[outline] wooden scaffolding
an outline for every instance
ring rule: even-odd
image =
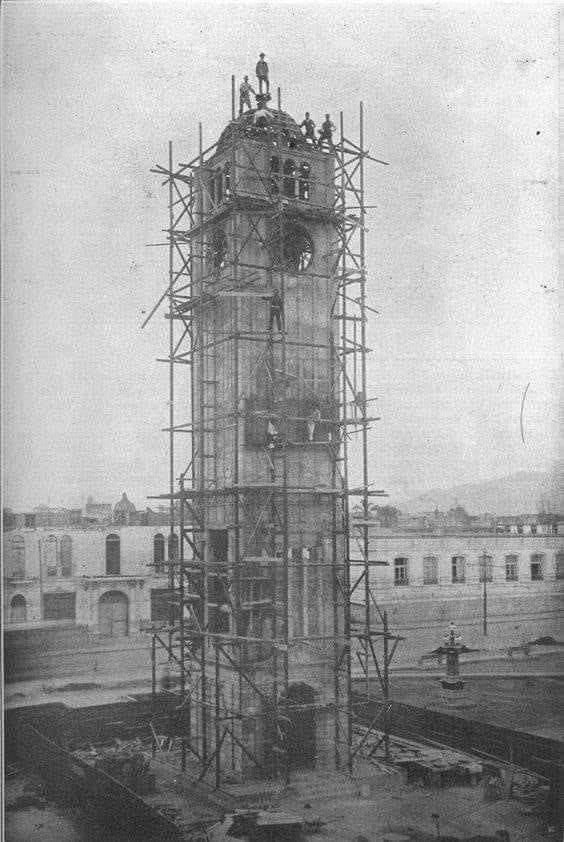
[[[333,621],[330,635],[303,633],[298,645],[331,650],[334,766],[351,771],[359,746],[353,747],[354,710],[351,701],[351,657],[361,661],[366,695],[375,676],[388,697],[388,667],[398,641],[378,607],[370,579],[369,502],[385,494],[369,481],[368,432],[377,418],[370,413],[374,398],[368,395],[366,325],[372,308],[367,304],[365,162],[372,159],[364,145],[364,112],[360,104],[358,143],[347,136],[341,111],[338,138],[318,151],[331,161],[331,177],[323,186],[331,195],[330,205],[305,202],[312,187],[310,173],[286,173],[275,168],[266,178],[263,165],[247,146],[241,156],[241,140],[256,138],[270,161],[288,140],[281,117],[273,129],[235,119],[234,102],[232,120],[218,142],[204,149],[201,123],[198,154],[187,163],[175,164],[172,143],[168,143],[168,164],[152,169],[168,188],[168,284],[142,326],[163,306],[168,323],[169,415],[169,488],[160,498],[170,501],[168,622],[152,625],[153,697],[159,692],[157,663],[163,656],[178,679],[169,691],[178,696],[176,735],[182,769],[195,765],[201,778],[212,777],[217,788],[224,782],[229,753],[239,749],[260,776],[290,780],[289,726],[294,708],[310,706],[311,701],[291,698],[289,676],[295,638],[290,637],[289,575],[300,562],[290,551],[290,514],[301,500],[324,499],[330,512],[327,550],[309,557],[308,566],[330,572]],[[308,338],[258,329],[241,324],[242,302],[260,294],[253,283],[265,267],[244,259],[245,245],[252,239],[272,260],[266,275],[275,270],[282,297],[285,293],[284,254],[285,233],[303,213],[330,224],[335,235],[329,277],[335,291],[331,315],[334,324],[327,406],[318,413],[316,422],[330,432],[321,447],[330,455],[330,483],[296,483],[288,472],[288,448],[300,446],[292,438],[292,423],[308,423],[307,402],[292,399],[289,385],[288,348],[314,353],[317,344]],[[283,441],[263,449],[269,468],[269,481],[243,476],[239,463],[241,437],[256,424],[271,421],[284,431]],[[256,365],[265,367],[265,392],[257,402],[243,401],[239,358],[246,343],[257,343]],[[229,509],[230,554],[213,551],[209,543],[210,513],[215,506]],[[228,412],[217,397],[220,381],[217,349],[228,347],[232,365],[234,399]],[[242,735],[250,710],[265,721],[260,733],[269,750],[257,752]],[[221,472],[215,443],[227,428],[232,432],[234,460],[232,470]],[[230,309],[228,330],[210,330],[209,311],[226,302]],[[190,400],[186,418],[175,407],[177,377],[189,383]],[[260,200],[239,189],[242,174],[250,175],[262,186]],[[269,636],[254,634],[249,611],[271,619]],[[351,623],[350,599],[363,593],[364,622]],[[353,448],[361,453],[361,476],[351,484],[350,456]],[[372,726],[382,729],[387,743],[389,706]],[[287,201],[285,179],[294,178],[298,202]],[[353,527],[349,514],[353,502],[362,507],[363,516]],[[268,219],[268,234],[253,221],[257,212]],[[241,547],[242,521],[255,523]],[[227,689],[221,678],[227,668],[237,680]],[[253,537],[268,532],[268,550]],[[219,222],[229,225],[229,236],[224,243]],[[263,679],[256,680],[256,662],[263,664]],[[221,148],[223,167],[218,173],[215,161]]]

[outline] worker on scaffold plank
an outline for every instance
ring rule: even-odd
[[[330,118],[330,114],[325,114],[325,120],[323,123],[319,132],[319,142],[318,142],[320,149],[322,146],[324,141],[327,141],[330,149],[333,149],[333,143],[332,136],[336,128]]]
[[[307,141],[311,141],[312,146],[315,147],[316,145],[315,130],[315,122],[311,119],[309,111],[305,113],[305,118],[299,126],[304,129],[304,136]]]

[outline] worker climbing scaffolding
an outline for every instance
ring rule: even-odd
[[[271,296],[265,297],[265,300],[269,300],[270,304],[269,311],[269,321],[268,330],[272,333],[274,322],[276,321],[277,330],[281,333],[284,332],[284,309],[283,300],[278,289],[274,288]]]
[[[317,425],[318,425],[321,420],[321,414],[319,408],[314,408],[312,412],[307,421],[308,441],[313,443]]]
[[[279,434],[278,429],[274,423],[274,419],[270,418],[267,423],[267,426],[265,438],[265,453],[271,470],[274,474],[275,468],[273,457],[274,451],[280,444]]]

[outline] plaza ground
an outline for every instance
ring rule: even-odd
[[[454,836],[462,840],[481,834],[493,834],[496,829],[507,829],[511,842],[547,842],[545,830],[538,818],[527,816],[522,804],[514,800],[485,802],[482,787],[454,787],[436,790],[403,783],[397,773],[388,774],[371,771],[370,776],[370,793],[359,794],[346,778],[333,774],[309,772],[296,775],[291,785],[284,790],[276,800],[280,809],[301,816],[319,816],[325,823],[321,831],[310,838],[322,842],[356,842],[360,835],[371,842],[381,842],[391,832],[404,835],[412,842],[430,842],[437,837],[434,815],[439,817],[441,834]],[[6,796],[6,839],[10,842],[103,842],[127,842],[127,836],[105,831],[85,818],[79,811],[49,801],[17,807],[17,800],[24,788],[33,791],[33,781],[20,773],[8,781]]]

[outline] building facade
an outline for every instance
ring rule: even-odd
[[[167,612],[167,579],[164,565],[171,543],[169,533],[161,526],[122,526],[113,524],[105,526],[34,529],[14,529],[3,535],[4,580],[3,585],[5,627],[20,627],[56,622],[73,622],[105,637],[123,637],[137,634],[142,626],[150,620],[164,620]]]
[[[413,663],[440,645],[444,631],[452,619],[460,628],[467,646],[492,654],[506,652],[510,647],[545,636],[561,639],[562,612],[564,592],[564,535],[468,533],[442,535],[414,534],[379,534],[376,529],[371,537],[371,560],[379,563],[371,569],[371,588],[380,610],[387,612],[391,629],[405,638],[396,651],[394,665]],[[361,616],[364,608],[359,595],[353,609],[353,615]]]

